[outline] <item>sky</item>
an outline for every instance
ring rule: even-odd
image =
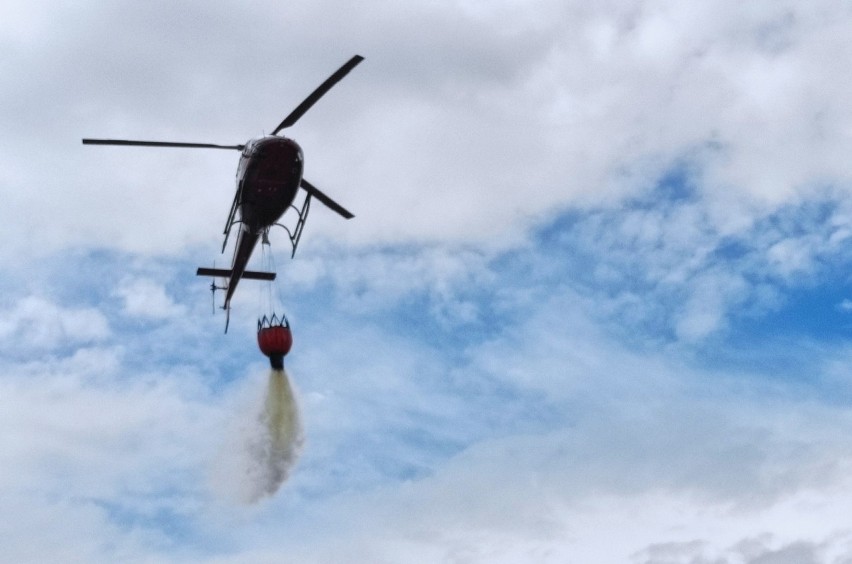
[[[450,0],[399,2],[170,2],[6,0],[0,8],[0,518],[0,560],[13,562],[526,562],[664,564],[838,564],[852,562],[852,158],[852,5],[847,1],[708,1]],[[288,131],[305,152],[305,177],[356,215],[348,222],[316,204],[293,261],[282,229],[273,231],[271,253],[279,275],[273,291],[294,327],[294,347],[286,361],[301,411],[305,440],[300,458],[277,494],[248,505],[242,501],[246,479],[235,462],[269,369],[255,342],[256,319],[266,311],[263,284],[245,280],[234,297],[229,333],[195,267],[227,264],[220,239],[233,193],[238,153],[226,151],[82,146],[83,136],[235,144],[269,133],[316,86],[355,53],[366,59]]]

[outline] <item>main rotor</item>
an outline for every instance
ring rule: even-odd
[[[305,99],[272,131],[272,135],[276,135],[281,131],[294,125],[310,108],[365,58],[359,55],[355,55],[330,76]],[[192,143],[114,139],[92,139],[84,138],[81,143],[89,145],[111,145],[190,148],[208,148],[238,150],[242,151],[246,144],[232,145],[225,145],[205,143]]]

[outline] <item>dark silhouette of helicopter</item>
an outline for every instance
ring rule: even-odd
[[[230,269],[198,268],[197,275],[227,278],[226,286],[211,285],[212,291],[225,290],[224,308],[229,316],[231,299],[241,279],[274,280],[277,273],[245,270],[259,238],[266,242],[269,230],[291,206],[298,214],[298,220],[292,231],[282,224],[289,236],[294,256],[310,207],[311,199],[315,198],[347,220],[355,216],[303,178],[303,152],[295,140],[277,135],[281,131],[293,125],[325,94],[364,59],[356,54],[320,85],[274,129],[270,135],[250,140],[243,145],[220,145],[216,144],[106,139],[82,139],[83,144],[164,147],[229,149],[242,151],[237,171],[237,189],[224,229],[225,240],[221,249],[224,253],[232,227],[241,224]],[[292,206],[299,188],[307,193],[301,207]]]

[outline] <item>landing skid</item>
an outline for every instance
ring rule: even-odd
[[[294,258],[296,251],[302,235],[305,223],[309,213],[312,196],[311,192],[307,192],[300,208],[291,204],[290,208],[297,212],[297,222],[292,230],[286,226],[280,223],[276,223],[277,226],[281,227],[287,232],[292,248],[291,259]]]

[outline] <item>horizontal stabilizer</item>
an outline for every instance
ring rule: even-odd
[[[267,281],[275,280],[277,274],[273,272],[246,271],[243,274],[242,278],[246,279],[261,280],[269,280]]]
[[[220,269],[199,267],[197,270],[197,276],[206,276],[228,278],[232,275],[232,270],[228,269]],[[272,272],[244,271],[242,277],[243,279],[264,280],[270,281],[276,279],[276,273]]]

